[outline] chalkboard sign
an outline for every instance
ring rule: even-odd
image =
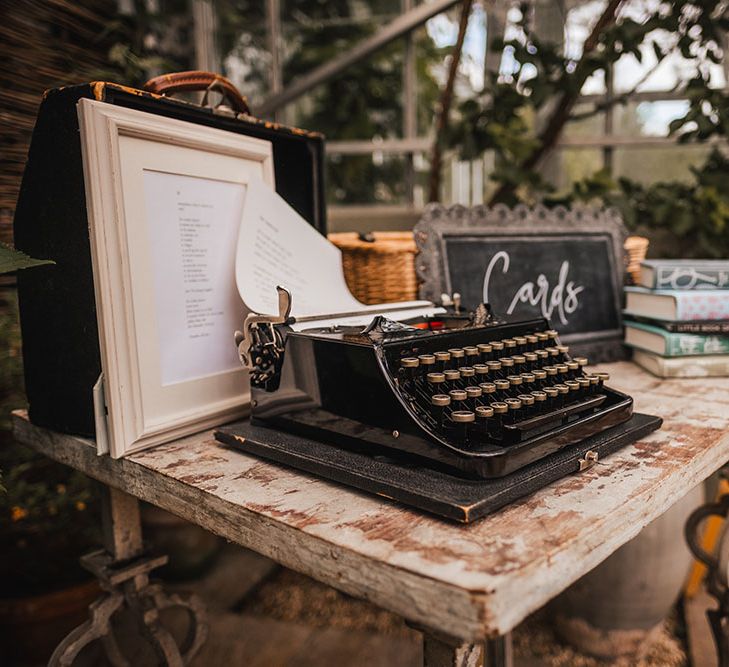
[[[420,253],[416,261],[421,297],[439,303],[443,294],[460,293],[463,306],[470,309],[482,302],[488,302],[497,316],[520,320],[542,315],[548,318],[564,343],[596,362],[623,357],[621,311],[624,264],[623,246],[625,230],[618,213],[613,210],[517,207],[512,209],[504,206],[467,208],[430,205],[415,229],[415,237]]]

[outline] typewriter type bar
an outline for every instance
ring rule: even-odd
[[[606,387],[607,376],[588,372],[586,358],[573,358],[545,319],[438,328],[428,321],[412,326],[381,319],[365,329],[332,328],[293,332],[284,325],[275,325],[275,335],[261,347],[278,342],[276,373],[272,378],[270,362],[264,374],[251,373],[253,419],[288,432],[378,454],[397,449],[432,467],[446,467],[471,477],[499,477],[626,420],[632,415],[632,398]]]

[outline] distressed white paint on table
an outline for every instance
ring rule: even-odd
[[[371,601],[429,629],[470,643],[507,633],[524,618],[590,570],[729,459],[729,379],[661,381],[626,362],[603,367],[612,374],[611,385],[634,396],[636,410],[663,416],[663,429],[609,457],[586,472],[568,477],[472,525],[453,524],[397,505],[390,502],[248,456],[218,444],[209,431],[118,460],[97,456],[92,441],[34,428],[20,412],[15,416],[17,438],[54,458],[141,499],[168,510],[207,529],[350,594]]]

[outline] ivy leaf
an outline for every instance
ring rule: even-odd
[[[47,264],[56,264],[51,260],[47,260],[35,259],[22,252],[11,247],[3,243],[0,243],[0,274]]]

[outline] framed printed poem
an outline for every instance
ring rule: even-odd
[[[235,252],[248,183],[254,178],[274,187],[272,152],[270,142],[86,99],[78,102],[102,364],[108,447],[114,458],[243,416],[249,407],[247,376],[238,359],[233,335],[246,314],[235,285]]]

